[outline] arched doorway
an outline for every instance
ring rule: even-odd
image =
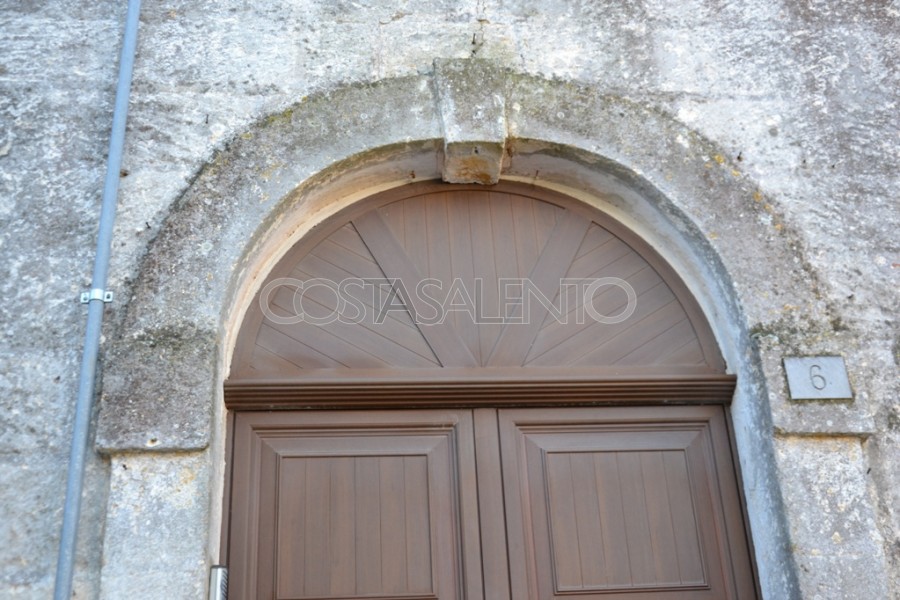
[[[549,598],[575,594],[589,598],[754,598],[756,591],[725,413],[734,386],[706,321],[687,289],[659,255],[613,220],[569,198],[534,186],[503,184],[487,188],[430,183],[398,188],[369,198],[334,216],[300,241],[271,272],[242,323],[225,395],[230,412],[230,480],[226,490],[225,555],[231,571],[232,598]]]

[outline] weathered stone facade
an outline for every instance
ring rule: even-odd
[[[236,330],[259,276],[320,219],[379,189],[444,176],[462,182],[499,169],[500,177],[553,187],[610,212],[664,254],[702,304],[738,386],[731,416],[764,598],[892,598],[900,595],[900,443],[898,295],[900,209],[900,4],[887,0],[850,3],[772,0],[355,2],[210,0],[194,2],[144,1],[109,286],[117,300],[107,307],[95,445],[88,472],[76,575],[77,598],[204,598],[208,568],[218,559],[224,462],[222,387]],[[0,597],[47,598],[52,588],[85,312],[77,297],[88,288],[125,4],[96,0],[89,2],[7,2],[0,13],[0,264],[4,265],[0,397]],[[853,401],[790,401],[781,359],[805,355],[843,355],[854,391]]]

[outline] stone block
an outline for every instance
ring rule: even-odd
[[[103,568],[100,599],[105,600],[132,598],[168,600],[203,598],[208,573],[207,544],[209,524],[209,455],[203,452],[162,455],[117,455],[111,459],[110,491],[103,549]]]
[[[776,439],[776,455],[788,519],[793,552],[804,596],[811,598],[889,598],[888,575],[882,539],[878,532],[875,513],[869,493],[869,472],[859,439],[850,437],[834,438],[784,437]]]
[[[193,450],[205,448],[210,439],[211,398],[215,397],[216,334],[187,325],[169,326],[147,331],[121,342],[108,359],[96,443],[101,451],[111,452],[125,450]]]
[[[436,60],[434,80],[443,129],[444,147],[443,179],[450,183],[470,183],[493,184],[499,180],[505,149],[507,131],[502,76],[494,62],[477,59],[460,59],[456,60]]]

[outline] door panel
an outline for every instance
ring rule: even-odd
[[[710,429],[725,428],[721,407],[671,407],[667,408],[500,410],[499,424],[513,592],[513,597],[548,599],[577,594],[580,599],[662,599],[755,598],[744,531],[730,529],[729,522],[740,509],[739,504],[725,505],[722,500],[723,489],[735,487],[733,473],[716,465],[731,460],[729,446],[718,444]]]
[[[473,453],[458,454],[458,449],[473,447],[471,413],[403,411],[386,413],[335,412],[331,413],[240,413],[235,420],[235,444],[246,444],[245,457],[237,456],[235,462],[230,562],[233,598],[318,599],[386,598],[433,599],[481,598],[481,585],[476,488],[459,482],[475,481]],[[246,488],[238,483],[243,480],[250,481]]]

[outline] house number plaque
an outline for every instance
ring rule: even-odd
[[[792,400],[843,399],[852,399],[853,397],[845,364],[843,358],[839,356],[823,356],[819,357],[784,357],[784,365],[787,376],[789,392]]]

